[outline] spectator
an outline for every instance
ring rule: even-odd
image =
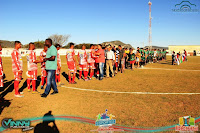
[[[113,67],[115,59],[115,56],[113,51],[111,49],[113,48],[110,46],[109,45],[108,50],[106,53],[106,75],[108,79],[109,77],[109,69],[111,71],[112,75],[113,78],[114,76]]]
[[[98,51],[94,54],[98,56],[96,63],[97,63],[98,68],[100,72],[99,80],[103,80],[104,74],[104,70],[103,72],[105,61],[105,53],[103,49],[102,50],[102,45],[100,44],[98,44],[97,49],[98,47]]]
[[[120,65],[119,64],[121,71],[122,74],[124,72],[125,66],[125,56],[126,56],[124,48],[123,50],[120,44],[118,47],[119,49],[119,59],[120,63],[119,61]]]

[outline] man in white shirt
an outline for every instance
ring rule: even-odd
[[[109,69],[110,69],[112,73],[112,77],[114,77],[113,67],[115,59],[115,56],[113,51],[111,49],[113,48],[110,46],[109,45],[108,50],[106,53],[106,75],[108,79],[109,77]]]

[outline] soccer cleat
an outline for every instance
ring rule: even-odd
[[[88,79],[83,80],[86,81],[88,81]]]
[[[38,94],[40,92],[36,91],[33,91],[32,94]]]
[[[89,77],[88,79],[91,80],[93,79]]]
[[[25,94],[23,92],[19,92],[19,94]]]
[[[73,84],[77,84],[77,82],[73,81],[75,82],[70,83]]]
[[[18,94],[14,96],[20,98],[25,96]]]
[[[40,97],[46,98],[48,96],[44,93],[40,95],[42,96]]]
[[[51,95],[57,94],[59,92],[57,91],[53,91],[55,92],[51,93]]]
[[[28,89],[28,93],[29,92],[32,90]]]

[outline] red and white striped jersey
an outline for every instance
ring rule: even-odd
[[[32,71],[37,70],[37,64],[33,62],[36,61],[36,54],[33,50],[29,50],[27,54],[27,67],[28,71]]]
[[[87,64],[86,59],[87,57],[86,50],[80,50],[78,53],[78,57],[80,58],[79,63],[80,64],[82,65]]]
[[[3,71],[3,66],[2,59],[1,55],[2,57],[2,51],[0,51],[0,71]]]
[[[41,50],[40,56],[42,60],[43,61],[46,56],[46,52],[43,50],[42,52]],[[41,64],[41,68],[44,69],[45,69],[45,62],[42,62]]]
[[[87,59],[88,63],[92,63],[95,62],[94,58],[94,54],[95,50],[94,49],[90,49],[86,51],[87,53]]]
[[[11,54],[12,62],[12,71],[15,72],[22,70],[23,68],[22,69],[23,65],[22,58],[20,53],[19,50],[15,49],[14,49]]]
[[[67,49],[66,56],[67,61],[70,62],[74,61],[73,58],[74,55],[75,57],[75,53],[74,49]]]
[[[60,66],[61,68],[61,60],[60,55],[57,51],[57,62]]]

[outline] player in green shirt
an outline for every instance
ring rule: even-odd
[[[131,69],[132,70],[133,70],[135,61],[135,54],[133,53],[133,49],[131,47],[130,52],[128,55],[128,61],[130,61]]]
[[[145,64],[149,62],[149,52],[147,47],[145,50]]]

